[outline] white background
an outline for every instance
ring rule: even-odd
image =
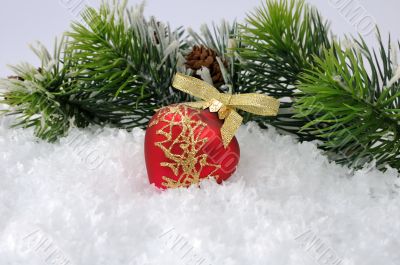
[[[39,62],[27,46],[39,40],[52,50],[55,37],[60,35],[69,28],[70,22],[78,17],[78,13],[82,10],[85,5],[97,5],[102,1],[96,0],[1,0],[0,17],[0,74],[1,78],[12,73],[5,65],[26,61],[36,64]],[[396,40],[400,38],[399,16],[400,0],[308,0],[308,2],[316,6],[326,19],[330,20],[333,31],[337,35],[348,34],[356,34],[358,29],[372,46],[374,33],[366,34],[363,30],[373,19],[379,26],[384,36],[391,32],[392,38]],[[179,26],[192,27],[196,29],[203,23],[208,23],[214,21],[218,22],[223,18],[230,20],[237,18],[240,22],[246,17],[246,13],[250,12],[264,0],[147,0],[146,15],[154,15],[162,21],[168,21],[173,26]],[[130,5],[139,4],[142,0],[129,0]],[[351,11],[359,8],[357,13]],[[349,21],[353,15],[353,22]],[[362,20],[361,24],[356,24]]]

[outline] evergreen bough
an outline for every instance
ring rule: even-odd
[[[6,113],[17,116],[18,121],[14,126],[35,127],[35,135],[45,140],[54,141],[66,134],[71,126],[85,127],[91,124],[107,125],[127,129],[136,127],[145,128],[148,120],[157,108],[187,99],[187,95],[171,90],[170,85],[174,74],[183,67],[183,58],[181,50],[185,43],[182,37],[183,31],[179,29],[175,30],[153,18],[148,21],[143,17],[143,5],[128,10],[124,3],[117,5],[103,4],[99,10],[88,7],[82,15],[83,22],[72,23],[72,30],[66,34],[68,38],[56,50],[53,58],[43,46],[34,50],[43,62],[39,71],[26,63],[13,68],[19,79],[7,79],[2,81],[2,86],[6,88],[2,102],[12,107]]]
[[[136,127],[144,128],[156,109],[166,105],[193,100],[188,96],[171,88],[172,79],[176,72],[201,75],[207,81],[207,68],[197,73],[185,68],[185,57],[194,45],[202,45],[215,50],[225,83],[220,89],[233,93],[265,93],[281,100],[281,109],[277,117],[256,117],[243,113],[245,120],[255,120],[263,129],[272,124],[282,132],[295,135],[301,140],[319,140],[321,146],[335,161],[357,167],[373,162],[382,170],[389,166],[400,169],[399,155],[400,151],[399,121],[400,117],[400,76],[395,49],[390,43],[386,48],[378,34],[379,52],[370,49],[361,38],[349,40],[351,47],[345,47],[331,37],[328,23],[322,19],[318,12],[301,0],[265,0],[265,4],[248,15],[245,24],[223,22],[219,25],[203,26],[199,35],[192,30],[172,29],[154,18],[146,19],[143,15],[143,5],[129,9],[124,2],[112,5],[104,4],[98,9],[88,8],[82,13],[83,23],[73,22],[71,29],[57,45],[52,55],[41,45],[33,49],[41,60],[40,69],[24,63],[12,68],[18,78],[2,80],[1,102],[10,105],[5,114],[16,115],[15,126],[34,127],[36,136],[49,141],[54,141],[67,134],[71,126],[85,127],[91,124],[129,129]]]
[[[254,117],[261,127],[271,124],[283,131],[297,135],[300,140],[312,140],[316,138],[307,130],[301,130],[306,123],[304,119],[296,118],[293,106],[294,99],[299,96],[296,86],[301,74],[305,71],[312,68],[315,63],[315,58],[323,56],[324,49],[330,47],[329,26],[315,9],[306,4],[303,0],[293,1],[280,0],[278,1],[267,1],[248,16],[246,24],[242,26],[242,39],[244,47],[240,52],[247,74],[247,91],[251,91],[265,93],[281,100],[280,112],[276,118]]]
[[[76,120],[75,124],[81,126],[79,117],[87,114],[78,108],[69,100],[75,93],[76,81],[73,77],[73,63],[70,59],[72,55],[66,51],[66,42],[63,38],[58,45],[56,40],[56,43],[53,56],[39,42],[37,46],[31,48],[41,60],[41,68],[36,68],[31,65],[24,63],[12,67],[17,77],[12,79],[5,79],[0,82],[5,91],[0,94],[3,98],[0,102],[8,105],[11,107],[3,111],[7,114],[16,116],[15,127],[34,127],[36,136],[49,141],[53,141],[66,134],[71,126],[73,116]]]
[[[392,47],[390,40],[386,49],[379,34],[378,35],[379,52],[371,51],[362,39],[354,43],[354,47],[345,49],[335,43],[332,48],[325,50],[323,58],[315,58],[316,64],[313,68],[302,75],[302,81],[298,87],[303,94],[296,102],[297,117],[305,118],[309,121],[303,128],[310,128],[313,134],[323,139],[322,147],[330,151],[333,158],[339,162],[349,164],[354,167],[359,167],[367,163],[375,163],[378,168],[384,169],[388,165],[399,170],[400,166],[400,87],[399,81],[400,75],[396,55],[396,47]]]

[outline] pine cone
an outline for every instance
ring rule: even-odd
[[[191,53],[187,55],[186,60],[186,65],[187,67],[196,71],[202,68],[203,66],[208,68],[210,72],[214,86],[219,87],[224,84],[223,76],[219,65],[216,59],[217,55],[217,52],[202,45],[200,46],[195,45],[193,48]],[[227,63],[223,60],[223,64],[227,67]],[[195,75],[193,76],[200,79],[201,76]]]

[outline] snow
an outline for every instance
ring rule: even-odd
[[[381,264],[388,265],[400,264],[400,226],[399,181],[396,171],[389,169],[385,174],[371,167],[353,172],[347,168],[329,162],[316,147],[315,143],[297,143],[292,137],[279,135],[272,129],[265,131],[251,123],[241,128],[237,136],[241,146],[241,161],[237,172],[223,186],[206,180],[201,187],[160,192],[148,184],[143,154],[144,131],[138,129],[128,132],[122,130],[91,128],[84,130],[73,129],[69,136],[57,144],[49,144],[34,138],[30,129],[9,129],[10,118],[2,118],[0,125],[0,264],[108,265],[161,264],[214,265],[302,264],[371,265]]]

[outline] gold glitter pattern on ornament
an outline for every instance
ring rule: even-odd
[[[182,104],[163,108],[149,125],[151,127],[161,122],[167,123],[166,125],[157,131],[156,134],[164,136],[165,140],[159,141],[154,144],[161,149],[169,162],[162,162],[160,166],[169,168],[178,179],[175,179],[167,176],[163,176],[163,185],[167,188],[172,188],[187,187],[193,184],[199,183],[201,174],[205,167],[209,167],[214,168],[209,175],[217,179],[220,177],[214,174],[222,166],[211,163],[208,155],[199,152],[207,142],[207,138],[201,137],[202,133],[206,128],[207,124],[200,120],[194,120],[192,117],[200,114],[200,111],[195,109],[189,114],[188,107]],[[177,127],[180,132],[175,138],[173,134]]]

